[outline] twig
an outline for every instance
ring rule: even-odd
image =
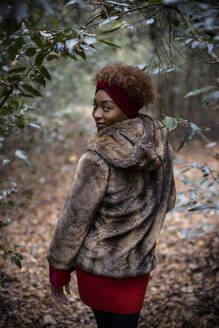
[[[90,24],[99,17],[101,17],[101,14],[99,14],[95,16],[85,25],[85,27],[89,27],[89,23]]]
[[[219,125],[219,122],[218,122],[204,126],[200,127],[200,129],[204,129],[210,127]]]
[[[13,91],[13,89],[9,90],[5,97],[0,104],[0,108],[3,107],[4,103],[6,102],[8,98],[11,94]]]
[[[170,20],[169,27],[169,43],[168,43],[171,59],[173,63],[173,59],[172,54],[173,56],[172,50],[170,45],[172,42],[172,12],[170,7],[169,10],[169,22]]]

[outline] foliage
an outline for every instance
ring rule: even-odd
[[[24,108],[25,98],[42,97],[41,89],[46,87],[47,81],[53,79],[47,68],[47,62],[62,57],[69,57],[76,62],[80,57],[85,60],[88,54],[96,51],[96,44],[102,44],[114,47],[120,47],[106,37],[130,25],[132,13],[138,12],[143,17],[147,24],[158,24],[160,20],[167,21],[170,29],[169,42],[165,36],[162,25],[157,33],[158,41],[169,45],[169,56],[174,53],[171,47],[171,39],[177,40],[193,49],[200,48],[207,51],[212,63],[218,63],[218,58],[214,51],[218,45],[218,39],[216,33],[217,26],[216,22],[219,12],[217,5],[192,1],[188,2],[180,1],[158,0],[142,1],[141,4],[137,1],[130,0],[126,1],[68,1],[64,8],[70,8],[70,12],[77,9],[79,17],[83,12],[86,18],[79,22],[78,27],[70,25],[63,19],[70,13],[68,12],[59,18],[55,11],[47,1],[36,0],[23,2],[18,1],[15,5],[11,5],[9,10],[7,0],[1,10],[2,20],[0,24],[1,46],[3,59],[1,67],[0,120],[1,138],[5,138],[18,128],[23,129],[29,122],[24,113],[32,108]],[[161,62],[155,64],[156,69],[153,74],[168,71],[170,64],[174,70],[173,63],[169,61],[165,67],[156,45],[154,50]],[[218,91],[208,97],[208,101],[218,100]],[[84,24],[85,19],[88,23]]]
[[[178,204],[174,209],[178,211],[183,211],[187,210],[190,214],[196,211],[202,211],[205,213],[212,211],[212,210],[218,212],[219,210],[219,205],[217,200],[218,196],[218,191],[216,187],[219,181],[219,173],[208,165],[203,164],[194,162],[190,163],[187,163],[181,160],[180,159],[180,164],[184,164],[185,167],[180,172],[180,179],[188,189],[186,193],[182,193],[178,194]],[[195,177],[191,178],[185,174],[192,170],[197,170]]]
[[[217,63],[218,59],[214,51],[218,45],[218,39],[216,33],[217,26],[216,22],[219,11],[217,5],[192,1],[188,2],[180,1],[159,0],[141,1],[141,7],[139,1],[92,1],[88,2],[82,1],[68,1],[65,6],[72,11],[76,9],[80,13],[85,11],[87,23],[81,22],[77,29],[75,26],[67,27],[62,17],[54,18],[55,12],[47,1],[36,0],[31,2],[18,2],[8,11],[7,0],[1,11],[2,19],[0,24],[1,44],[3,59],[1,66],[2,70],[0,102],[1,113],[1,133],[5,139],[15,128],[23,129],[29,122],[25,118],[24,102],[26,97],[42,97],[41,90],[52,77],[47,68],[47,61],[54,60],[61,57],[68,57],[75,61],[80,57],[86,60],[87,54],[96,51],[95,44],[99,43],[114,47],[120,46],[106,39],[106,36],[128,27],[132,12],[137,12],[143,16],[147,24],[157,24],[164,14],[163,21],[167,20],[171,31],[170,38],[174,38],[193,49],[199,48],[206,50],[211,59],[212,63]],[[168,72],[168,65],[173,66],[173,62],[167,64],[167,68],[162,61],[157,64],[155,73],[160,73],[162,69]],[[218,92],[208,99],[218,99]],[[155,51],[160,58],[159,51],[155,45]],[[162,27],[158,34],[163,36]],[[110,24],[111,28],[104,28]],[[49,16],[45,17],[45,11]],[[172,50],[170,46],[170,56]]]
[[[8,243],[5,232],[5,228],[14,221],[10,218],[6,218],[5,220],[1,219],[0,222],[0,254],[4,259],[9,258],[11,262],[18,266],[20,269],[21,267],[21,261],[23,258],[22,254],[18,252],[17,251],[18,246],[15,244],[13,245],[13,249],[9,248]],[[11,188],[9,188],[5,190],[1,190],[0,193],[0,208],[2,213],[2,210],[7,210],[8,208],[12,208],[14,207],[14,203],[12,199],[11,198],[12,195],[17,192],[17,184],[15,181],[11,181]],[[3,164],[3,165],[7,165],[11,162],[9,160],[5,160]]]
[[[12,222],[13,221],[9,218],[8,217],[7,222],[0,221],[0,236],[3,242],[1,243],[0,244],[0,255],[4,257],[5,258],[9,258],[12,263],[14,263],[17,267],[21,268],[22,267],[21,262],[23,260],[23,256],[21,253],[17,252],[18,245],[15,244],[13,245],[13,249],[9,249],[7,245],[7,241],[5,239],[5,234],[2,235],[3,230],[6,226]]]

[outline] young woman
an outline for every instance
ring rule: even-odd
[[[70,191],[63,210],[60,216],[48,253],[48,259],[50,266],[50,281],[52,285],[52,294],[58,302],[66,303],[67,299],[63,291],[70,293],[69,287],[70,273],[76,270],[79,293],[83,302],[92,308],[99,328],[133,328],[137,326],[140,311],[142,307],[150,273],[154,268],[157,262],[155,252],[156,242],[161,230],[166,213],[173,208],[175,200],[175,188],[172,167],[172,162],[168,147],[167,130],[162,124],[146,115],[138,113],[143,106],[147,106],[155,100],[154,86],[150,77],[143,71],[135,67],[124,65],[119,63],[112,66],[105,66],[96,73],[93,79],[96,84],[96,89],[93,108],[93,115],[97,128],[97,133],[89,142],[86,153],[80,159]]]

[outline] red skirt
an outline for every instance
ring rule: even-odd
[[[140,311],[142,307],[149,279],[149,274],[144,275],[136,277],[124,278],[113,278],[103,277],[91,274],[84,271],[80,269],[76,269],[77,280],[78,284],[78,289],[80,297],[83,302],[90,307],[94,309],[110,312],[123,314],[127,314],[136,313]]]

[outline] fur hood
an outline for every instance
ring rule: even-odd
[[[124,168],[130,168],[139,170],[154,170],[159,168],[162,164],[166,152],[167,144],[167,130],[160,122],[152,120],[149,116],[140,114],[136,119],[129,119],[119,122],[100,131],[90,142],[88,146],[88,151],[94,151],[97,153],[109,163],[117,167]]]

